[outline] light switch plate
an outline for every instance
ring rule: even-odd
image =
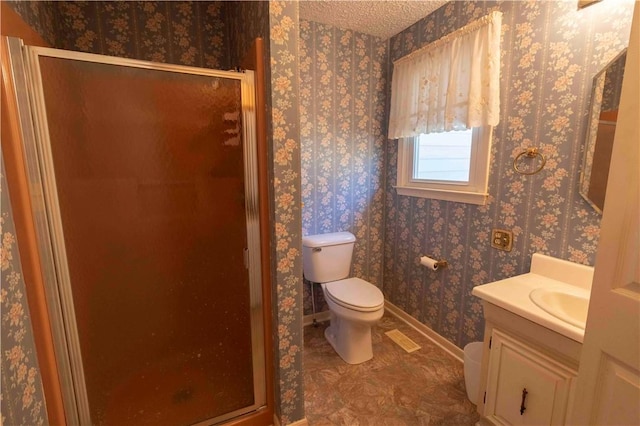
[[[491,246],[497,249],[507,251],[511,251],[513,242],[513,232],[508,230],[500,229],[493,229],[491,236]]]

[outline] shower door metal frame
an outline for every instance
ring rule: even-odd
[[[243,141],[244,181],[250,303],[254,404],[201,422],[196,425],[208,425],[253,412],[266,405],[266,390],[265,339],[263,325],[264,306],[262,301],[259,206],[254,77],[252,71],[232,72],[161,63],[26,45],[19,38],[3,37],[2,42],[10,53],[13,81],[19,113],[26,167],[44,283],[57,363],[61,379],[61,390],[68,424],[91,424],[91,420],[72,294],[50,142],[42,82],[38,58],[42,56],[137,68],[231,79],[241,81],[241,106],[243,122]]]

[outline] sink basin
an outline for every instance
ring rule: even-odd
[[[571,289],[565,288],[538,288],[530,292],[530,299],[540,308],[559,319],[579,328],[584,330],[587,316],[590,295],[588,290],[576,287]]]

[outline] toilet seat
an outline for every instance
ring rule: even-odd
[[[345,308],[362,312],[371,312],[380,309],[384,304],[384,297],[381,291],[372,284],[359,278],[349,278],[341,280],[335,281],[324,284],[327,296],[335,303]]]

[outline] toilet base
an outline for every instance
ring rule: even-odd
[[[367,361],[373,358],[371,335],[371,324],[350,323],[339,318],[335,314],[331,313],[331,321],[330,326],[325,329],[325,337],[340,357],[348,364],[359,364]]]

